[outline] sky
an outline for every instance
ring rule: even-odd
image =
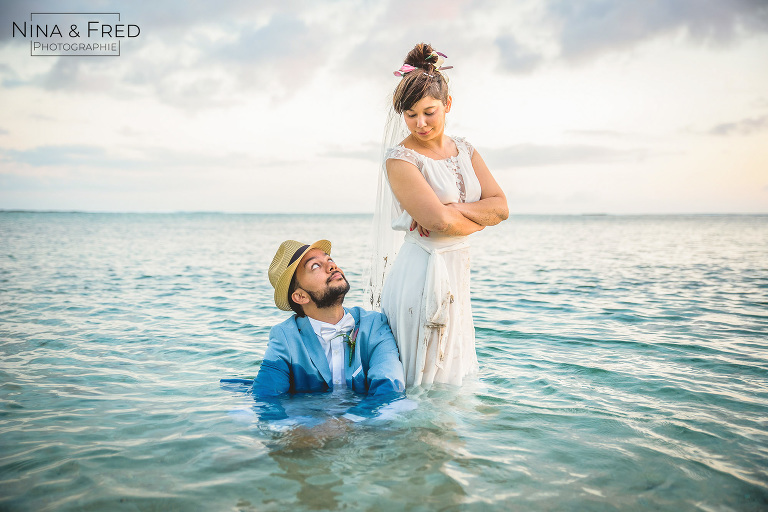
[[[278,1],[1,1],[0,6],[0,209],[154,212],[193,211],[304,213],[371,213],[373,207],[384,123],[403,57],[416,43],[427,42],[446,55],[453,105],[445,132],[465,137],[478,149],[506,194],[512,214],[561,214],[768,213],[768,3],[764,0],[564,0]],[[13,33],[12,24],[28,21],[32,12],[119,12],[121,23],[139,26],[139,36],[122,39],[119,57],[30,56],[30,40]]]

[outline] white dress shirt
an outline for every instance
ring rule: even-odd
[[[354,319],[350,313],[345,312],[345,314],[337,324],[331,324],[308,317],[313,329],[317,336],[323,348],[329,364],[333,378],[333,389],[336,390],[346,388],[345,367],[348,361],[345,361],[344,337],[339,334],[348,334],[352,332],[355,324]]]

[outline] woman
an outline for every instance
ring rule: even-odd
[[[395,146],[386,150],[380,178],[374,227],[374,250],[368,294],[373,308],[380,306],[388,318],[399,348],[408,387],[438,382],[460,385],[464,377],[478,369],[470,300],[470,258],[467,236],[508,218],[506,197],[477,151],[465,139],[444,135],[446,113],[450,112],[452,100],[442,71],[451,67],[441,67],[445,56],[426,44],[419,44],[406,56],[405,63],[394,75],[402,77],[393,95],[394,120],[406,126],[408,135]],[[391,235],[392,231],[405,233],[403,246]]]

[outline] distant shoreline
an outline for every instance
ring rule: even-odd
[[[240,216],[244,215],[253,216],[298,216],[302,215],[323,216],[373,216],[372,212],[239,212],[205,211],[179,211],[159,212],[145,211],[141,212],[127,211],[95,211],[73,210],[38,210],[16,209],[0,209],[0,214],[62,214],[85,215],[205,215]],[[510,217],[643,217],[700,216],[720,217],[733,216],[768,216],[768,212],[728,212],[724,213],[712,212],[651,213],[601,213],[510,213]]]

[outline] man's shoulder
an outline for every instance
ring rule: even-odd
[[[298,331],[297,319],[299,318],[294,314],[281,322],[273,326],[270,333],[271,335],[277,332],[285,332]]]
[[[348,309],[353,316],[357,318],[360,323],[366,323],[377,324],[383,322],[388,323],[386,316],[380,312],[369,310],[363,309],[365,308],[355,306]]]

